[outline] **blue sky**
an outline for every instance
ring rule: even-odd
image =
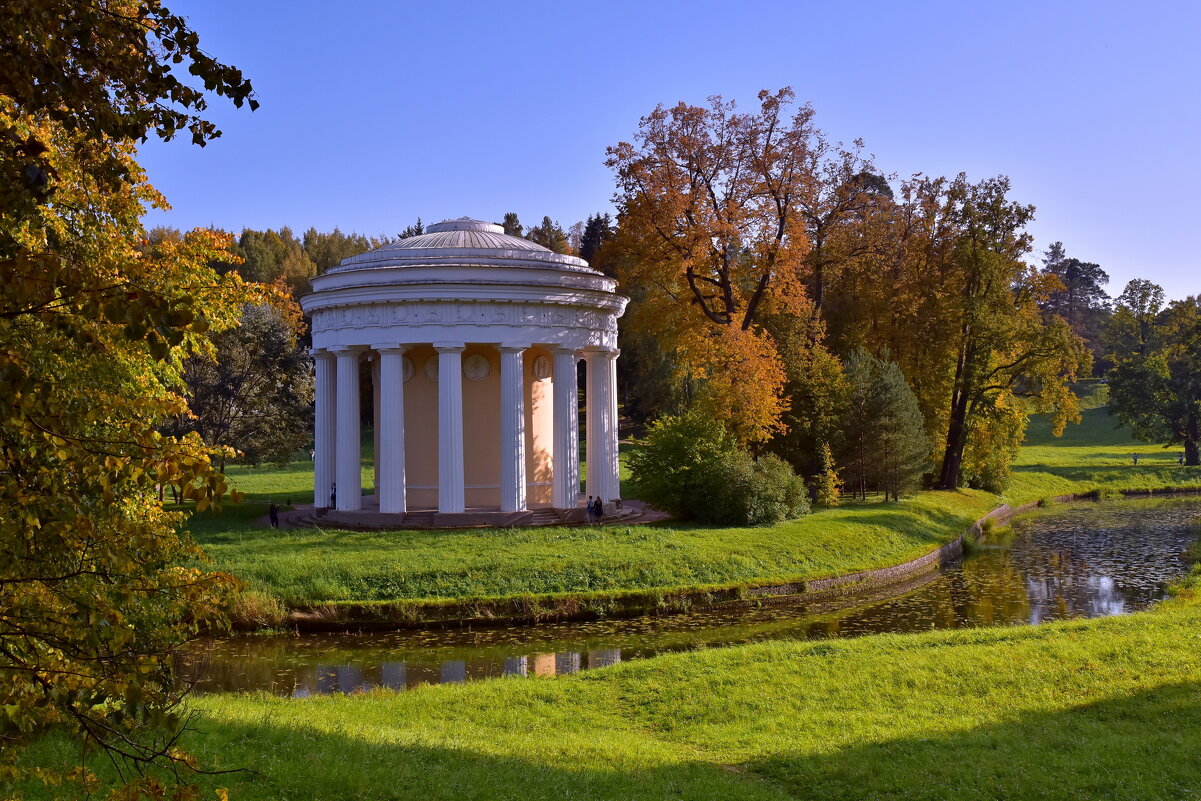
[[[147,216],[150,225],[333,229],[394,234],[420,216],[427,222],[464,215],[496,220],[513,210],[529,225],[547,214],[565,226],[611,206],[614,179],[603,163],[606,146],[632,137],[639,119],[658,104],[699,103],[716,93],[752,109],[758,91],[790,85],[833,140],[863,139],[884,172],[1011,177],[1014,199],[1037,205],[1035,250],[1062,239],[1069,255],[1100,263],[1111,275],[1111,295],[1133,277],[1151,277],[1175,297],[1201,293],[1201,135],[1201,3],[1022,2],[578,2],[458,3],[172,0],[170,8],[189,17],[207,51],[249,75],[263,106],[253,114],[214,100],[213,113],[225,136],[201,150],[181,141],[144,146],[141,159],[174,210]]]

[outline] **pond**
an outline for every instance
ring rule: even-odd
[[[384,688],[403,689],[429,683],[453,682],[507,675],[558,675],[668,652],[768,640],[792,640],[995,625],[1036,624],[1059,619],[1123,614],[1143,609],[1164,597],[1167,586],[1188,571],[1201,530],[1201,498],[1080,503],[1035,512],[1014,521],[1012,533],[975,548],[959,563],[869,596],[820,604],[787,599],[756,605],[715,606],[695,613],[590,622],[349,634],[253,635],[208,640],[198,644],[182,667],[201,692],[259,690],[294,696]]]

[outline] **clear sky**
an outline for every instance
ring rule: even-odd
[[[708,2],[466,2],[447,3],[170,0],[170,8],[189,17],[207,51],[249,75],[263,106],[254,114],[214,100],[212,113],[225,135],[202,150],[180,141],[143,147],[142,162],[175,208],[148,216],[149,225],[317,229],[393,235],[420,216],[426,223],[464,215],[496,221],[512,210],[529,226],[548,214],[566,227],[594,212],[612,210],[613,177],[603,163],[607,146],[632,137],[639,119],[658,104],[695,103],[717,93],[752,110],[758,90],[791,85],[833,140],[863,139],[885,173],[1011,177],[1014,199],[1037,206],[1035,251],[1062,239],[1068,255],[1100,263],[1110,274],[1113,295],[1132,277],[1150,277],[1174,297],[1201,293],[1201,91],[1201,2],[1014,2],[962,0],[951,2]]]

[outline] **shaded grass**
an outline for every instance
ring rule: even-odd
[[[256,773],[201,778],[206,794],[223,785],[238,799],[684,798],[817,799],[1195,799],[1201,786],[1201,649],[1197,648],[1201,609],[1188,597],[1138,615],[1015,628],[962,630],[815,642],[774,642],[654,658],[556,679],[501,679],[412,690],[292,700],[259,695],[222,695],[194,699],[203,716],[184,744],[211,766],[252,768]],[[47,765],[74,757],[64,741],[43,741],[27,758]]]

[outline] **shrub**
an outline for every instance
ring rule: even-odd
[[[757,460],[741,449],[720,423],[694,411],[681,416],[665,417],[653,424],[646,438],[631,455],[629,462],[631,474],[643,500],[680,518],[720,524],[747,525],[766,524],[801,515],[809,511],[804,484],[787,463],[775,456],[766,456]]]
[[[821,468],[815,479],[814,500],[819,507],[826,508],[832,508],[840,506],[843,483],[836,466],[829,445],[823,442],[819,451],[819,457]]]

